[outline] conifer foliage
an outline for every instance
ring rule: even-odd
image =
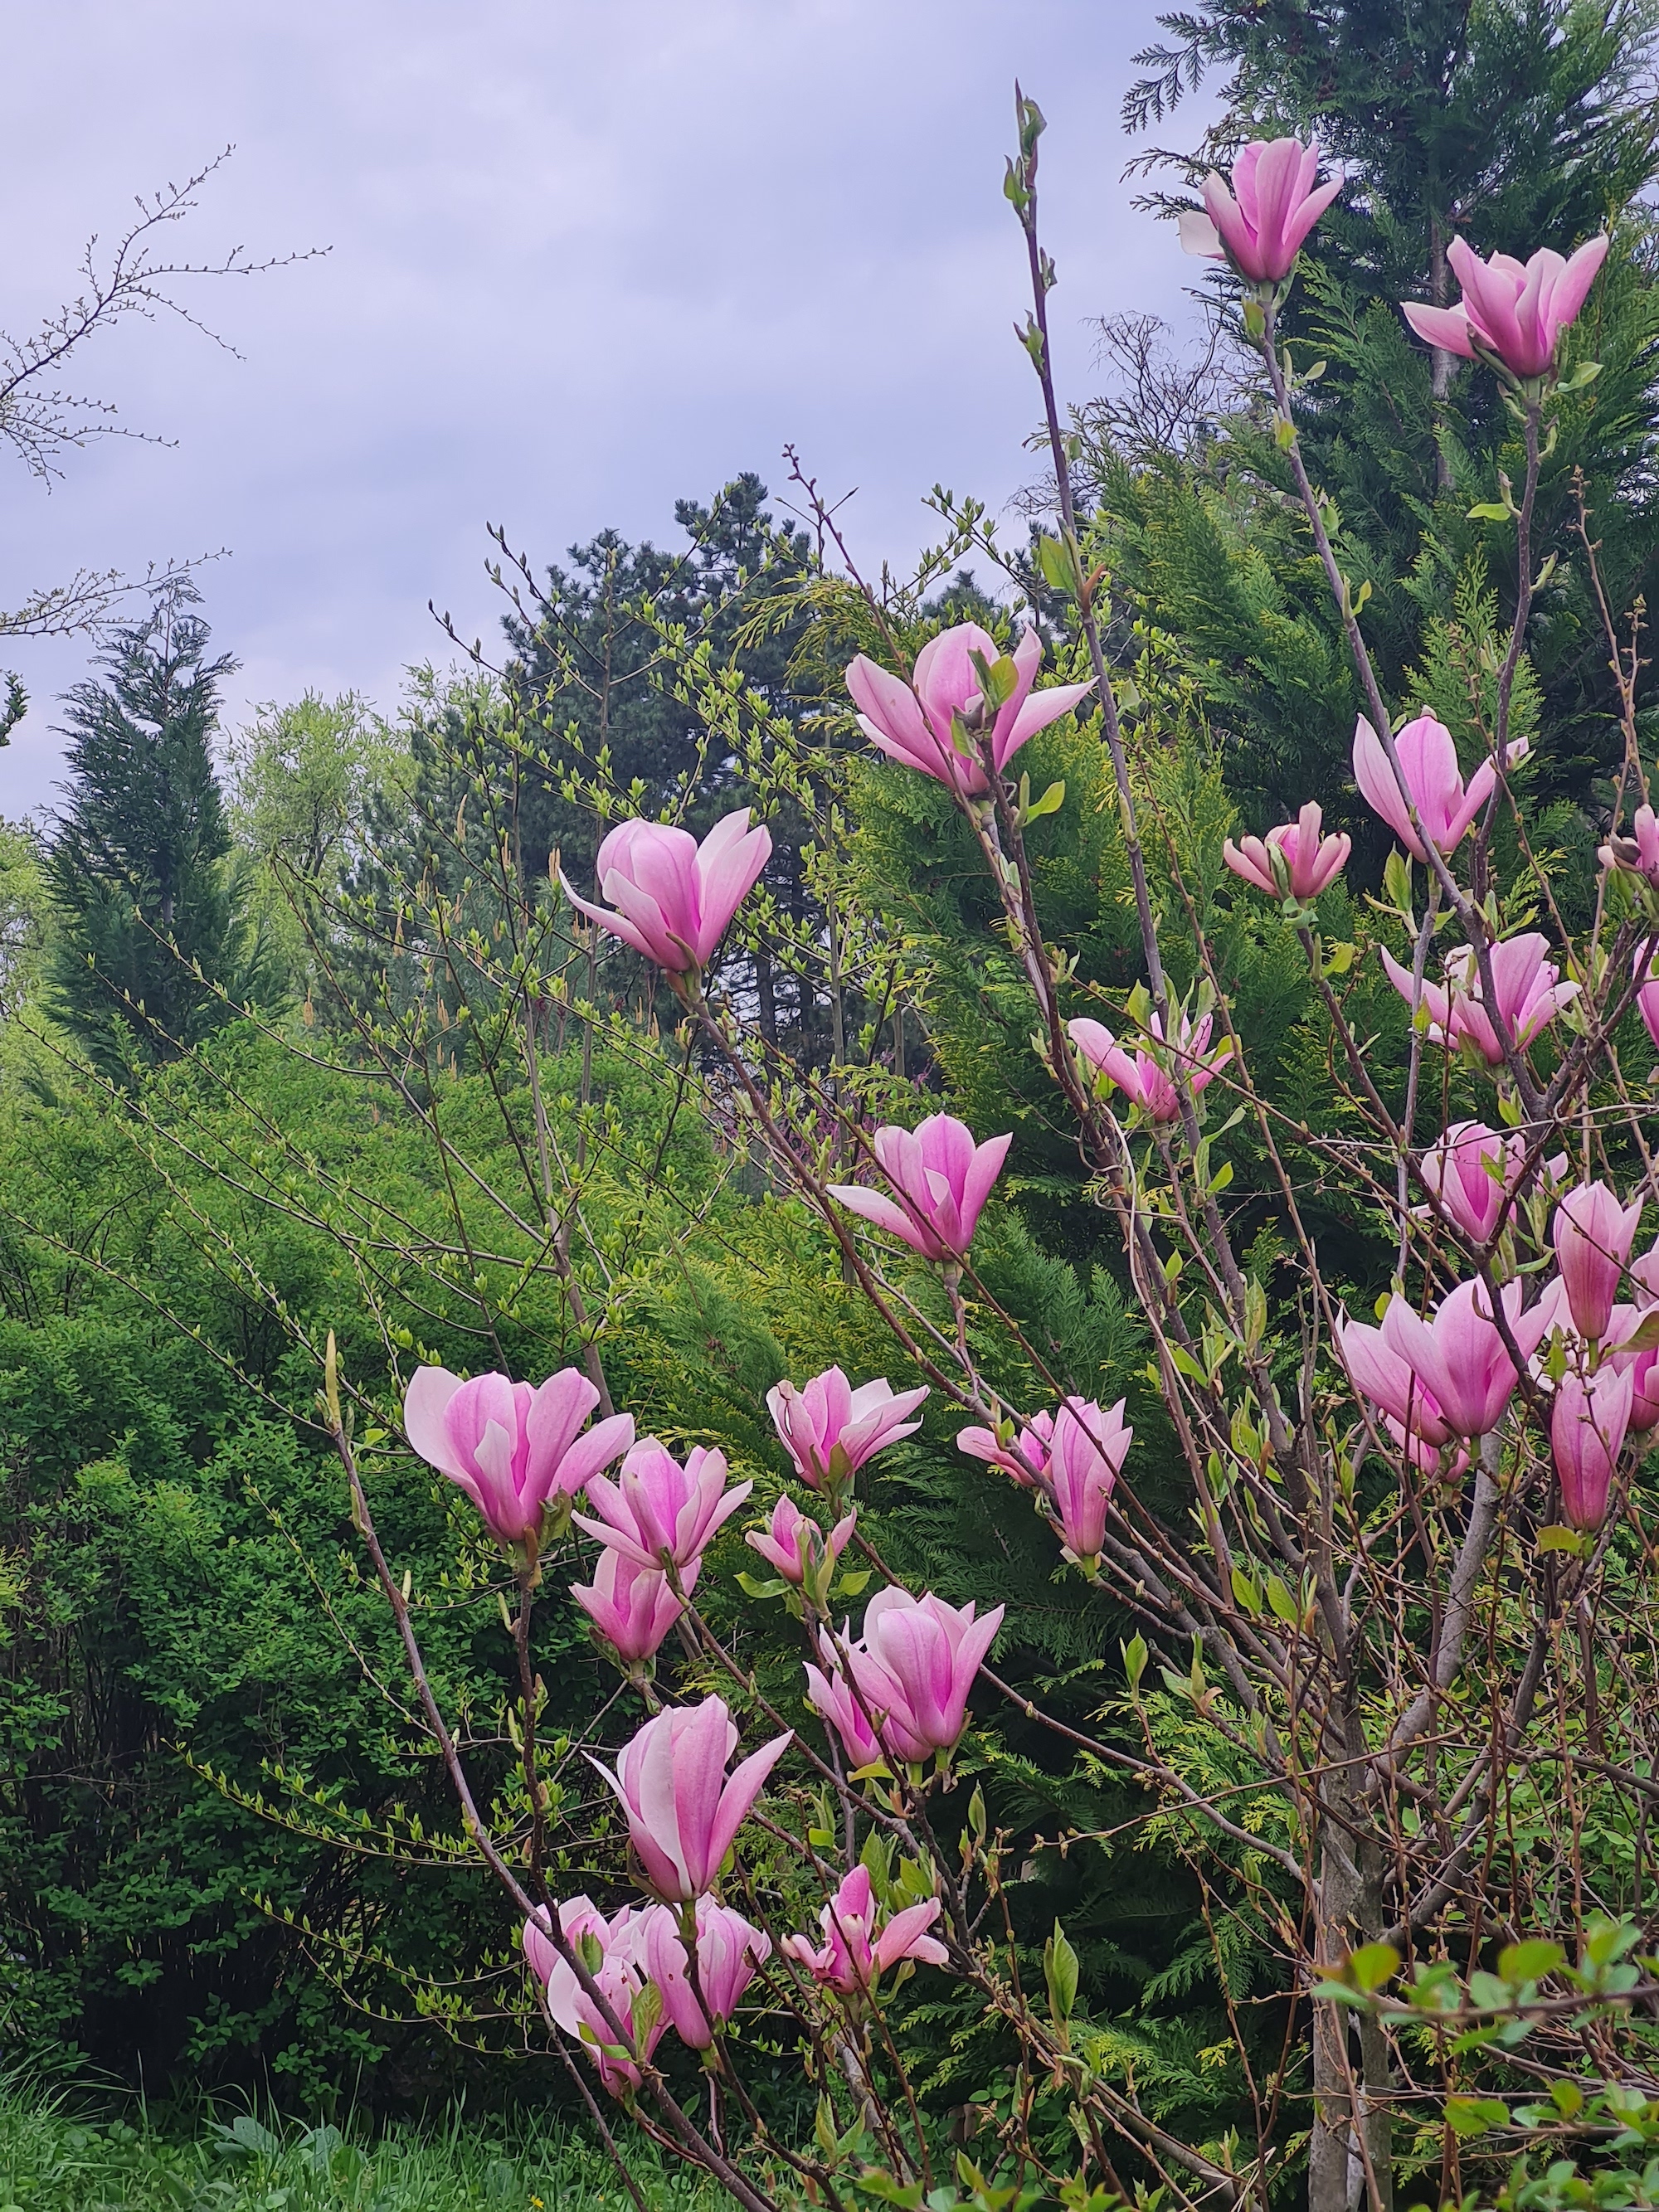
[[[172,1057],[208,1034],[223,1018],[226,1001],[259,994],[267,963],[258,933],[249,920],[211,750],[222,680],[236,665],[229,656],[210,657],[210,631],[193,586],[179,580],[158,596],[146,618],[118,630],[92,676],[67,693],[69,796],[46,851],[47,878],[58,913],[49,964],[53,1009],[107,1079],[128,1081],[137,1066]]]

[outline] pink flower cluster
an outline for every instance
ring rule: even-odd
[[[1415,302],[1403,303],[1403,312],[1414,331],[1428,343],[1468,360],[1484,354],[1520,382],[1541,377],[1554,368],[1562,333],[1576,320],[1608,249],[1608,238],[1604,234],[1590,239],[1567,259],[1551,249],[1539,249],[1525,264],[1502,252],[1483,260],[1462,237],[1452,240],[1446,256],[1462,289],[1462,301],[1449,309]]]
[[[1352,842],[1346,833],[1322,838],[1322,812],[1317,803],[1310,801],[1303,806],[1295,822],[1281,824],[1267,832],[1265,839],[1248,836],[1237,844],[1230,838],[1224,842],[1223,860],[1232,872],[1271,896],[1304,902],[1316,897],[1329,886],[1346,866]]]
[[[581,1434],[583,1425],[599,1403],[599,1390],[577,1370],[566,1368],[536,1387],[494,1372],[465,1381],[441,1366],[417,1369],[405,1392],[403,1426],[412,1449],[466,1492],[498,1540],[509,1548],[520,1548],[534,1559],[556,1501],[568,1501],[634,1442],[632,1415],[614,1414]]]
[[[1446,256],[1462,293],[1453,307],[1404,302],[1403,312],[1414,331],[1428,343],[1466,359],[1484,357],[1515,381],[1523,384],[1554,373],[1562,336],[1577,317],[1607,252],[1608,238],[1598,234],[1566,258],[1548,248],[1540,249],[1524,264],[1502,252],[1483,260],[1462,236],[1451,240]],[[1190,253],[1227,260],[1247,285],[1268,293],[1285,283],[1309,232],[1342,188],[1340,178],[1317,185],[1318,145],[1287,138],[1247,143],[1234,164],[1231,185],[1212,170],[1203,186],[1205,211],[1185,210],[1178,221],[1182,248]]]
[[[647,2063],[665,2029],[672,2025],[688,2048],[708,2050],[718,2029],[732,2021],[757,1970],[771,1955],[771,1938],[738,1912],[705,1894],[697,1900],[695,1917],[696,1989],[678,1916],[666,1906],[625,1907],[609,1921],[584,1894],[567,1900],[559,1906],[560,1928],[571,1950],[581,1957],[584,1936],[599,1950],[599,1965],[590,1976],[613,2018],[615,2027],[554,1943],[546,1910],[525,1923],[521,1936],[527,1962],[542,1984],[547,2013],[557,2027],[594,2052],[604,2086],[617,2096],[639,2087],[641,2062]],[[635,2027],[635,2007],[648,1982],[659,1991],[662,2002],[641,2042]],[[633,2052],[617,2043],[616,2027],[627,2035]]]
[[[572,1519],[603,1547],[592,1584],[574,1587],[571,1594],[631,1674],[645,1668],[685,1608],[671,1582],[671,1569],[684,1595],[690,1596],[699,1577],[703,1552],[713,1536],[750,1494],[751,1483],[727,1487],[727,1462],[720,1451],[696,1446],[682,1466],[657,1438],[646,1437],[632,1446],[623,1461],[617,1482],[596,1475],[586,1485],[590,1515],[574,1514]]]
[[[983,795],[989,788],[981,756],[982,736],[976,726],[987,708],[976,658],[988,671],[1002,656],[994,639],[979,625],[967,622],[943,631],[921,647],[909,684],[860,653],[848,667],[845,678],[866,736],[890,757],[944,783],[963,799]],[[1093,681],[1032,690],[1043,649],[1035,629],[1027,626],[1010,657],[1015,675],[1011,696],[995,709],[988,731],[994,763],[998,772],[1030,738],[1078,704],[1093,687]]]
[[[968,1698],[982,1659],[1004,1618],[1002,1606],[977,1619],[975,1603],[954,1609],[929,1592],[918,1598],[890,1587],[871,1599],[866,1609],[863,1638],[854,1644],[846,1627],[838,1639],[821,1632],[823,1668],[807,1664],[808,1701],[836,1729],[855,1770],[885,1758],[915,1765],[953,1748],[966,1725]]]
[[[629,1840],[645,1883],[665,1903],[689,1902],[708,1892],[772,1768],[793,1739],[787,1731],[740,1762],[727,1778],[725,1770],[739,1738],[726,1706],[717,1694],[692,1707],[665,1710],[644,1724],[618,1756],[615,1771],[591,1760],[619,1799],[627,1820]]]
[[[1195,1098],[1232,1056],[1232,1044],[1225,1040],[1212,1052],[1210,1046],[1213,1017],[1206,1013],[1193,1024],[1183,1013],[1176,1018],[1173,1039],[1166,1044],[1161,1018],[1155,1012],[1149,1019],[1152,1044],[1137,1047],[1132,1056],[1102,1024],[1088,1017],[1069,1020],[1066,1030],[1087,1064],[1109,1083],[1117,1087],[1152,1122],[1173,1121],[1180,1112],[1182,1079]]]
[[[819,1915],[822,1942],[804,1933],[785,1937],[780,1949],[802,1964],[818,1984],[848,1997],[862,1997],[872,1992],[880,1976],[908,1960],[944,1966],[949,1957],[944,1945],[927,1933],[942,1910],[938,1899],[924,1899],[881,1922],[874,1905],[872,1880],[868,1868],[860,1863],[846,1875]]]
[[[1504,1048],[1483,994],[1475,951],[1467,945],[1445,956],[1445,983],[1417,982],[1412,971],[1380,947],[1381,960],[1392,983],[1410,1007],[1425,1009],[1430,1038],[1453,1046],[1467,1042],[1492,1068],[1504,1065]],[[1559,966],[1546,958],[1549,941],[1540,933],[1526,933],[1491,945],[1489,956],[1498,1012],[1510,1042],[1517,1051],[1525,1049],[1580,992],[1576,981],[1560,981]]]
[[[940,1113],[925,1119],[913,1132],[890,1124],[877,1130],[872,1142],[875,1158],[893,1193],[892,1198],[860,1185],[831,1185],[829,1191],[849,1211],[885,1230],[931,1261],[949,1267],[958,1265],[968,1251],[981,1213],[1012,1142],[1012,1132],[977,1145],[965,1123]]]
[[[707,966],[738,907],[763,872],[771,851],[770,834],[763,827],[750,829],[750,810],[743,809],[724,817],[699,844],[690,833],[671,825],[632,819],[618,824],[606,835],[595,858],[601,896],[612,902],[614,910],[584,901],[562,877],[565,895],[580,911],[673,978],[694,978]]]
[[[1523,1306],[1524,1285],[1512,1280],[1498,1292],[1508,1338],[1540,1388],[1556,1374],[1550,1419],[1552,1449],[1568,1522],[1579,1529],[1595,1528],[1605,1517],[1613,1469],[1626,1437],[1659,1425],[1659,1347],[1644,1345],[1639,1334],[1659,1301],[1659,1243],[1640,1260],[1630,1256],[1644,1208],[1639,1200],[1626,1206],[1607,1184],[1592,1181],[1567,1190],[1558,1201],[1551,1231],[1558,1271],[1532,1307]],[[1497,1427],[1520,1378],[1487,1288],[1474,1279],[1456,1285],[1425,1319],[1397,1294],[1389,1302],[1379,1328],[1341,1318],[1336,1333],[1355,1389],[1381,1411],[1389,1431],[1418,1463],[1430,1466],[1448,1445],[1470,1443]],[[1490,1242],[1505,1198],[1524,1167],[1528,1147],[1519,1133],[1502,1137],[1479,1123],[1455,1124],[1425,1163],[1425,1176],[1449,1215],[1478,1243]],[[1567,1164],[1561,1158],[1545,1164],[1553,1184]],[[1633,1286],[1632,1300],[1620,1300],[1626,1275]],[[1553,1340],[1560,1349],[1546,1360],[1542,1349]]]
[[[1038,1490],[1047,1502],[1061,1534],[1066,1557],[1092,1570],[1103,1543],[1109,1501],[1133,1439],[1133,1431],[1123,1419],[1124,1399],[1103,1412],[1097,1403],[1073,1396],[1064,1399],[1056,1414],[1042,1413],[1019,1429],[1013,1443],[1004,1443],[992,1430],[975,1426],[958,1433],[957,1449],[1002,1468],[1023,1486]]]

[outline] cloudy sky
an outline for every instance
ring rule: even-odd
[[[1185,323],[1191,274],[1167,228],[1131,211],[1118,105],[1133,51],[1152,33],[1156,0],[58,0],[47,9],[7,0],[0,324],[21,331],[68,295],[87,234],[117,236],[135,191],[185,176],[230,141],[237,149],[179,241],[196,257],[327,246],[327,258],[191,295],[241,358],[177,325],[131,324],[88,346],[74,379],[167,445],[109,441],[74,454],[50,495],[5,456],[0,607],[70,572],[229,548],[202,580],[217,642],[242,662],[227,704],[233,724],[257,702],[355,687],[390,708],[407,663],[446,654],[428,599],[471,635],[491,630],[498,608],[483,572],[489,521],[544,562],[605,525],[673,541],[672,503],[751,467],[775,487],[786,441],[836,495],[857,488],[844,520],[861,556],[903,561],[928,534],[921,498],[936,480],[1002,504],[1035,465],[1020,445],[1035,416],[1034,381],[1010,324],[1023,309],[1023,245],[1000,190],[1016,73],[1046,110],[1044,228],[1062,279],[1052,305],[1060,374],[1074,394],[1091,386],[1091,316],[1142,307]],[[60,767],[53,697],[86,666],[83,643],[0,644],[36,703],[0,762],[0,814],[49,806]],[[1197,106],[1170,128],[1183,144],[1202,127]]]

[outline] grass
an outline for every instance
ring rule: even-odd
[[[262,2121],[250,2113],[204,2114],[190,2132],[149,2125],[141,2112],[118,2117],[89,2109],[68,2094],[0,2080],[0,2212],[631,2212],[630,2202],[600,2148],[574,2132],[528,2126],[514,2135],[454,2116],[443,2126],[398,2126],[384,2131]],[[726,2199],[688,2174],[668,2174],[640,2160],[635,2169],[648,2203],[665,2212],[723,2212]]]

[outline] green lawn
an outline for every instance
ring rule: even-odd
[[[149,2126],[136,2112],[123,2118],[91,2113],[74,2097],[0,2082],[0,2212],[631,2212],[630,2203],[603,2154],[577,2135],[527,2130],[514,2138],[459,2118],[445,2127],[398,2128],[377,2138],[367,2130],[262,2123],[246,2112],[205,2116],[189,2133]],[[723,2199],[641,2164],[636,2171],[651,2203],[678,2212],[716,2212]]]

